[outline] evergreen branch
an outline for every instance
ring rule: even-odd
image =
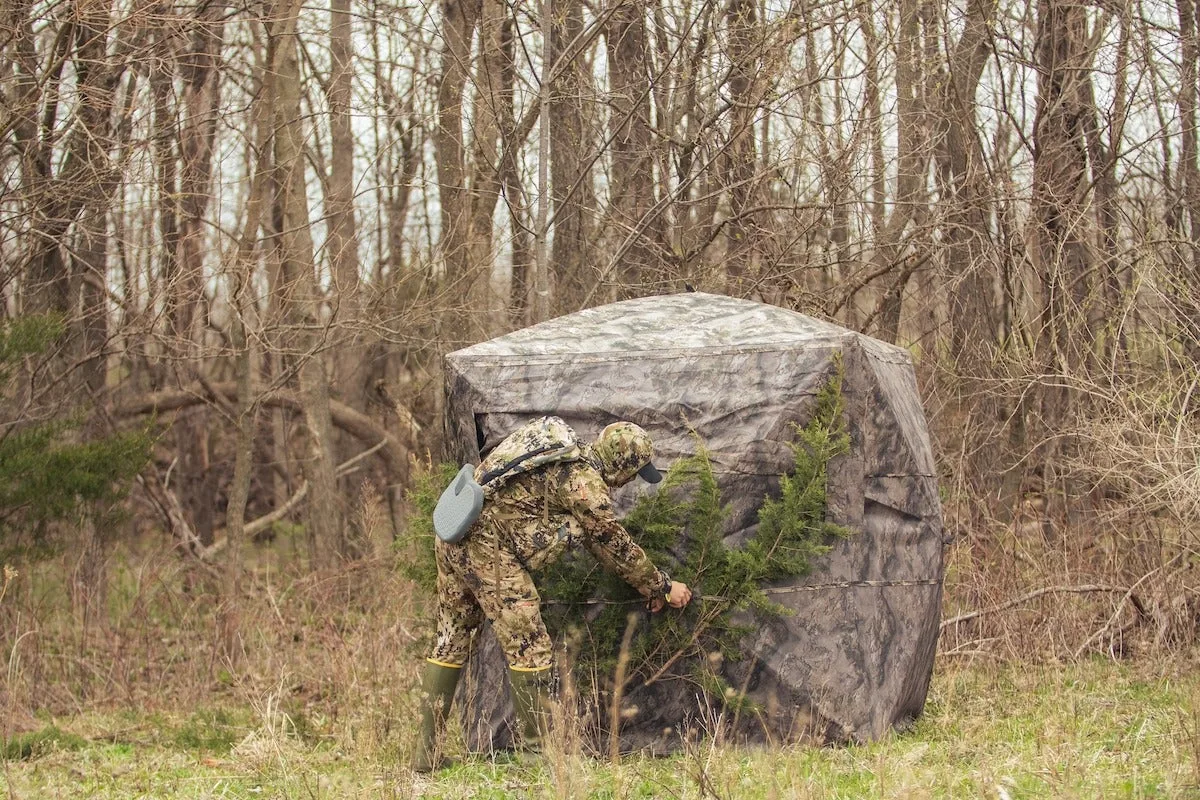
[[[736,610],[776,616],[791,612],[769,598],[781,591],[761,588],[764,582],[802,576],[810,571],[812,563],[830,550],[829,537],[849,535],[850,530],[826,521],[826,489],[829,461],[849,451],[841,391],[842,365],[838,360],[831,379],[816,394],[812,416],[806,426],[793,425],[792,468],[781,478],[779,496],[764,498],[755,535],[740,550],[726,547],[722,538],[729,510],[722,502],[710,454],[700,437],[695,436],[695,452],[674,462],[657,492],[642,497],[623,523],[653,561],[693,588],[695,603],[685,609],[656,616],[640,627],[629,648],[628,679],[643,675],[643,687],[671,676],[680,664],[701,653],[715,651],[736,658],[747,629],[732,622]],[[574,627],[584,627],[592,649],[577,653],[576,664],[598,676],[611,675],[615,664],[610,645],[621,638],[628,606],[646,602],[612,576],[597,570],[587,556],[575,556],[539,574],[546,625],[555,637]],[[721,683],[720,678],[707,663],[700,663],[701,685]]]

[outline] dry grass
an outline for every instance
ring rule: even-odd
[[[61,715],[83,710],[133,707],[156,710],[226,702],[241,706],[270,708],[293,717],[300,731],[340,717],[348,707],[368,711],[354,719],[348,735],[380,741],[391,734],[390,725],[407,700],[404,695],[415,669],[406,662],[423,631],[420,607],[408,582],[395,576],[389,559],[376,558],[318,574],[298,574],[286,567],[288,545],[277,541],[249,574],[240,606],[242,646],[233,659],[219,656],[216,589],[168,552],[118,550],[111,559],[106,618],[84,629],[71,609],[65,583],[69,565],[65,558],[23,568],[0,609],[0,639],[8,662],[4,688],[9,704],[34,712]]]
[[[470,758],[435,776],[415,776],[403,767],[405,731],[397,729],[388,740],[347,749],[346,721],[326,720],[320,729],[301,730],[271,704],[225,712],[86,712],[58,722],[85,738],[80,742],[53,743],[32,757],[5,763],[10,797],[211,797],[675,798],[1130,797],[1190,798],[1200,796],[1195,734],[1200,679],[1185,661],[1125,667],[1105,661],[1029,666],[965,665],[955,658],[938,664],[928,712],[912,729],[867,746],[831,748],[799,747],[740,749],[707,735],[671,758],[624,757],[619,764],[583,757],[567,738],[557,739],[541,758]],[[459,741],[452,735],[451,749],[462,756]]]
[[[1189,648],[1197,642],[1200,583],[1195,547],[1179,530],[1157,525],[1148,528],[1144,517],[1135,528],[1128,517],[1095,518],[1052,539],[1029,529],[1038,511],[1026,509],[1013,525],[992,525],[970,536],[959,537],[947,551],[947,594],[943,609],[942,652],[961,655],[973,653],[1006,660],[1038,658],[1075,659],[1097,654],[1116,659],[1149,658]]]
[[[948,550],[947,619],[984,610],[944,629],[943,650],[1025,660],[1029,657],[1075,659],[1096,654],[1117,658],[1148,658],[1194,646],[1200,634],[1200,528],[1200,417],[1196,413],[1199,383],[1191,353],[1196,343],[1145,335],[1128,339],[1126,352],[1065,375],[1049,374],[1035,354],[1018,347],[991,352],[988,361],[951,363],[933,356],[920,361],[947,526],[955,544]],[[1070,403],[1048,402],[1065,391]]]
[[[1159,637],[1154,608],[1170,607],[1173,578],[1187,597],[1191,552],[1164,529],[1155,545],[1116,524],[1080,537],[1046,540],[1020,521],[960,537],[950,551],[945,617],[985,612],[946,626],[927,713],[912,730],[866,747],[741,749],[725,741],[718,712],[691,731],[680,754],[663,760],[634,755],[598,760],[587,755],[588,723],[556,710],[557,733],[539,759],[476,758],[462,752],[461,733],[452,728],[449,747],[464,763],[432,778],[414,776],[406,767],[415,731],[415,678],[431,632],[424,603],[387,553],[317,573],[307,572],[287,534],[253,550],[240,604],[241,646],[232,657],[221,656],[217,587],[169,550],[118,548],[111,555],[104,617],[84,626],[70,604],[71,555],[7,572],[0,598],[0,639],[6,660],[0,699],[6,792],[13,797],[536,797],[540,798],[1009,797],[1200,797],[1200,678],[1191,667],[1194,641]],[[1112,590],[1038,591],[1108,585]]]

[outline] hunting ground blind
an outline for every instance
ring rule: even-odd
[[[830,541],[831,548],[807,573],[763,586],[783,613],[744,612],[748,624],[733,657],[720,659],[721,682],[740,697],[736,713],[722,713],[724,698],[711,696],[684,668],[676,679],[624,687],[625,716],[618,731],[623,748],[678,749],[689,726],[724,723],[737,738],[753,741],[870,741],[921,713],[929,687],[939,626],[943,571],[943,532],[932,451],[910,356],[906,350],[785,309],[723,296],[694,292],[619,302],[571,314],[451,353],[445,358],[449,442],[459,462],[475,463],[510,432],[533,417],[551,413],[562,418],[588,442],[608,423],[625,419],[643,426],[654,439],[656,465],[664,469],[703,445],[726,507],[722,542],[733,549],[753,538],[764,498],[779,496],[780,477],[792,468],[795,427],[807,424],[822,388],[840,374],[849,451],[828,462],[826,519],[854,533]],[[486,631],[472,656],[463,705],[469,747],[484,751],[509,744],[505,662]],[[637,481],[613,493],[619,515],[653,487]]]

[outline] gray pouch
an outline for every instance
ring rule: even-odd
[[[463,539],[479,516],[482,509],[484,498],[483,488],[474,479],[475,466],[466,463],[441,495],[433,513],[433,522],[436,535],[444,542],[455,543]]]

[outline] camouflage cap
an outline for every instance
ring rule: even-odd
[[[600,464],[603,478],[610,486],[622,486],[638,475],[651,484],[661,482],[662,476],[651,462],[653,451],[650,436],[644,429],[634,423],[622,421],[610,424],[602,430],[592,448]]]

